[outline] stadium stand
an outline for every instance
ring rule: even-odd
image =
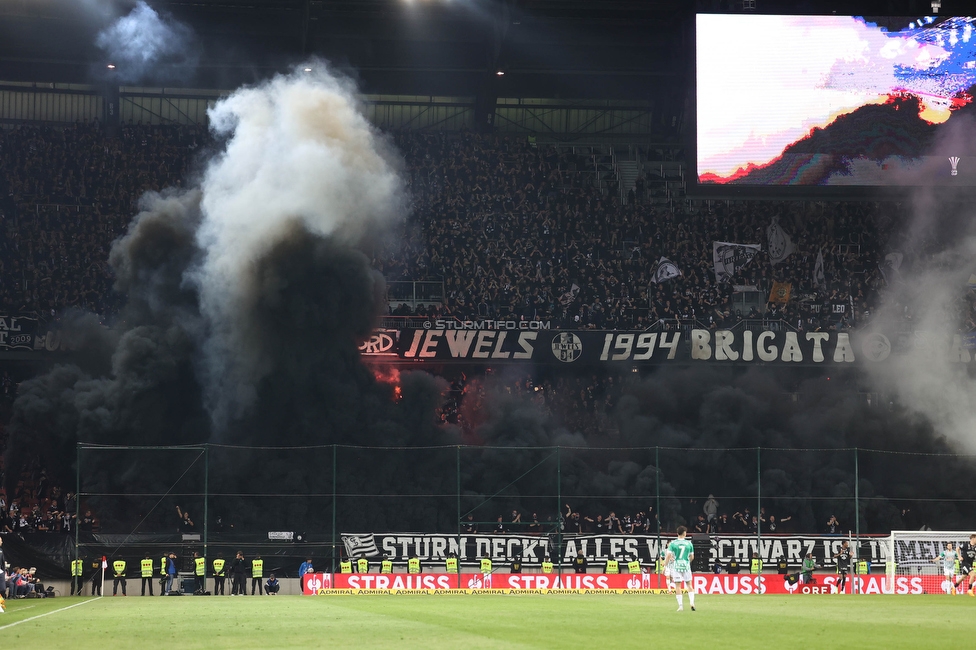
[[[391,238],[398,244],[376,250],[372,264],[390,281],[434,281],[444,283],[444,299],[438,306],[391,305],[389,316],[427,318],[502,318],[551,321],[553,327],[581,329],[718,328],[753,321],[800,331],[863,327],[886,299],[885,256],[893,250],[888,238],[904,215],[902,206],[892,203],[736,202],[674,201],[648,178],[652,170],[642,170],[622,202],[613,169],[596,149],[541,143],[530,139],[462,133],[397,133],[392,138],[403,155],[412,211]],[[209,134],[200,127],[124,125],[119,138],[110,138],[95,124],[77,124],[62,128],[26,125],[0,130],[0,312],[57,319],[69,308],[81,308],[111,319],[121,306],[106,259],[112,242],[124,232],[143,192],[178,185],[194,171],[197,156],[211,144]],[[511,390],[529,395],[549,412],[562,414],[565,428],[597,435],[612,427],[608,417],[629,377],[605,372],[599,376],[518,377]],[[32,459],[15,495],[8,495],[5,526],[25,524],[31,530],[61,530],[73,523],[62,521],[58,488],[44,485],[42,459]],[[773,267],[764,251],[727,283],[716,283],[712,269],[711,241],[765,244],[765,230],[774,217],[792,237],[797,252]],[[440,419],[472,432],[480,422],[483,382],[456,373]],[[790,283],[793,298],[784,305],[763,300],[750,306],[737,300],[737,288],[768,297],[774,282]],[[976,297],[971,290],[949,312],[964,332],[976,328]],[[674,262],[682,275],[658,284],[653,279],[656,261],[663,256]],[[7,421],[17,381],[3,373],[3,422]],[[815,269],[818,253],[823,252],[823,283],[816,287]],[[906,320],[914,318],[909,306],[903,307]]]

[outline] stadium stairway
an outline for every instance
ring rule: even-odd
[[[636,150],[630,148],[626,149],[620,149],[614,148],[613,154],[614,166],[619,182],[620,200],[622,204],[626,204],[629,191],[636,188],[636,180],[640,171],[640,164],[637,158]]]

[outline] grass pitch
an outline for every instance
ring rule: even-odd
[[[686,598],[684,612],[677,612],[673,595],[531,595],[198,597],[114,597],[8,601],[7,613],[0,615],[0,633],[4,647],[91,648],[217,648],[350,647],[495,648],[696,647],[741,648],[780,647],[827,648],[900,648],[971,647],[976,599],[965,596],[809,596],[738,595],[700,596],[692,613]]]

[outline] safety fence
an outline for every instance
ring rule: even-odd
[[[974,457],[965,455],[908,453],[861,449],[689,448],[674,446],[640,447],[516,447],[457,445],[430,447],[366,447],[339,445],[292,447],[251,447],[215,444],[156,447],[80,445],[78,449],[78,529],[75,541],[79,558],[124,550],[134,556],[158,554],[178,540],[186,571],[194,548],[206,556],[232,558],[237,551],[281,556],[280,570],[293,573],[302,560],[313,556],[318,569],[337,573],[340,560],[362,554],[407,560],[391,551],[408,543],[395,537],[484,540],[517,538],[524,554],[534,540],[544,540],[555,564],[568,564],[567,549],[573,539],[667,539],[680,524],[709,539],[754,539],[756,550],[782,534],[823,534],[857,541],[868,535],[924,527],[958,531],[976,526]],[[471,566],[479,559],[477,546],[461,560]],[[359,543],[375,545],[364,553]],[[507,546],[500,558],[514,555]],[[387,531],[417,531],[395,535]]]

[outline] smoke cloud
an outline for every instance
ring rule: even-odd
[[[178,77],[184,73],[180,68],[195,67],[199,57],[199,51],[190,28],[169,16],[159,14],[144,1],[140,0],[128,14],[118,19],[98,34],[96,44],[106,55],[109,62],[117,66],[115,70],[116,75],[122,82],[133,82],[151,80],[161,81]]]
[[[201,184],[203,221],[196,237],[205,257],[191,275],[199,291],[201,311],[212,327],[206,346],[208,385],[207,402],[219,424],[254,401],[253,386],[267,373],[267,360],[260,355],[261,342],[250,326],[264,290],[274,290],[268,283],[281,278],[261,277],[262,268],[254,264],[283,239],[328,237],[353,246],[374,228],[403,213],[402,186],[394,153],[360,112],[351,83],[329,73],[324,63],[316,62],[313,72],[279,76],[260,86],[242,89],[217,104],[209,113],[214,133],[227,139],[224,152],[208,166]],[[383,294],[382,278],[376,277],[365,293],[372,315],[378,313],[377,296]],[[329,306],[339,317],[359,301],[354,299]],[[315,278],[302,278],[311,287]]]
[[[890,283],[891,307],[873,320],[882,332],[903,324],[906,307],[926,335],[905,358],[893,354],[884,376],[805,376],[768,368],[661,368],[640,381],[629,373],[619,399],[604,415],[612,434],[584,435],[560,411],[509,391],[516,378],[504,372],[486,378],[482,411],[471,414],[473,441],[504,449],[415,449],[460,443],[458,430],[434,423],[446,382],[422,372],[402,373],[399,399],[361,362],[356,344],[370,333],[383,307],[385,285],[361,250],[406,211],[397,155],[361,114],[351,84],[315,61],[312,72],[297,71],[233,93],[213,107],[210,120],[221,145],[192,189],[146,194],[126,235],[114,244],[110,257],[119,290],[129,300],[116,327],[108,333],[89,316],[74,319],[73,335],[91,342],[89,357],[22,384],[11,425],[8,462],[38,454],[56,464],[51,473],[71,477],[75,442],[140,445],[215,442],[245,445],[339,445],[340,492],[388,498],[348,497],[339,505],[338,522],[349,529],[455,530],[453,493],[460,478],[464,508],[486,522],[514,507],[552,517],[560,499],[586,514],[647,511],[662,494],[660,516],[667,524],[689,516],[689,498],[713,492],[729,507],[753,501],[760,485],[769,507],[794,515],[796,528],[817,530],[830,512],[852,526],[855,476],[851,446],[899,452],[949,452],[971,442],[973,381],[944,359],[976,248],[976,236],[963,211],[947,210],[932,195],[917,198],[917,217],[905,232],[903,281]],[[901,508],[922,494],[953,495],[974,487],[970,463],[893,455],[873,458],[859,471],[863,530],[903,527]],[[237,496],[276,485],[294,494],[329,494],[333,459],[321,451],[277,455],[215,451],[210,490]],[[99,466],[86,468],[88,491],[160,493],[172,487],[176,465],[137,465],[125,455],[105,456]],[[325,526],[307,502],[216,496],[210,506],[239,525],[265,526],[272,511],[284,529]],[[928,503],[925,521],[964,526],[967,514],[956,503]],[[107,526],[143,506],[102,504],[99,515]],[[889,391],[897,397],[891,406],[867,402],[862,393]],[[754,451],[731,448],[757,447],[820,450],[767,452],[759,467]],[[406,451],[361,451],[357,445],[411,447]]]
[[[385,301],[385,282],[359,249],[403,214],[404,204],[396,154],[361,114],[351,82],[331,74],[322,62],[312,62],[316,72],[296,71],[238,91],[213,106],[211,126],[220,143],[219,152],[205,165],[196,188],[145,194],[127,233],[113,244],[110,257],[118,291],[128,299],[115,327],[108,333],[91,317],[79,318],[69,327],[71,336],[94,342],[89,358],[22,384],[11,425],[10,461],[57,452],[55,475],[68,477],[75,443],[161,445],[207,442],[286,445],[360,444],[447,444],[453,437],[435,424],[434,411],[446,386],[443,381],[419,373],[403,373],[400,402],[362,363],[356,346],[372,332]],[[101,463],[85,468],[98,490],[121,495],[138,483],[142,491],[170,489],[174,475],[164,462],[145,468],[124,453],[106,455]],[[211,487],[216,491],[246,493],[255,477],[281,476],[278,465],[265,466],[257,454],[242,459]],[[304,492],[327,492],[332,480],[316,465],[292,476]],[[259,520],[252,503],[229,501],[214,504]],[[130,504],[101,513],[108,524],[141,507]],[[398,468],[395,461],[383,481],[424,465]]]
[[[889,370],[875,370],[872,378],[876,385],[896,396],[900,403],[922,415],[959,448],[969,452],[976,452],[976,380],[968,368],[973,354],[958,337],[973,328],[966,323],[976,296],[968,282],[976,268],[976,232],[968,191],[947,187],[917,190],[911,200],[911,217],[900,235],[891,242],[890,249],[902,262],[886,283],[887,304],[873,322],[882,331],[906,333],[897,341],[900,354],[892,354]],[[926,160],[941,162],[947,175],[949,156],[962,158],[961,166],[971,165],[976,149],[976,120],[962,116],[945,126],[946,130]]]

